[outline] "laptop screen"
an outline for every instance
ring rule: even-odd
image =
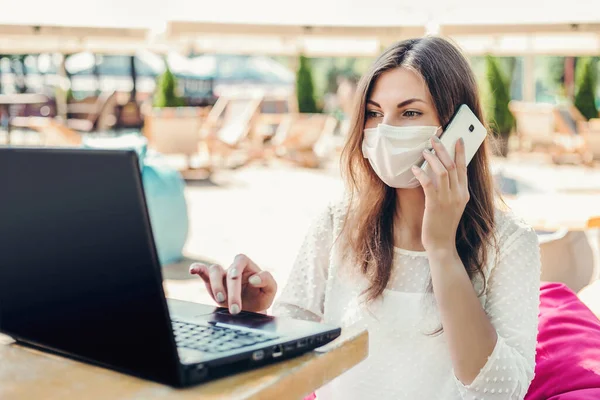
[[[0,311],[0,330],[26,342],[43,346],[77,357],[167,383],[175,382],[178,362],[162,288],[161,277],[146,209],[137,158],[134,152],[73,149],[48,149],[0,148]]]

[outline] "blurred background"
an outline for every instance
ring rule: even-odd
[[[600,3],[596,0],[573,0],[568,2],[526,1],[423,0],[418,2],[382,0],[375,3],[322,1],[282,2],[271,0],[206,2],[141,0],[111,0],[78,2],[66,0],[13,2],[0,0],[0,145],[22,145],[134,148],[139,152],[154,231],[166,279],[174,296],[206,301],[204,289],[187,278],[187,267],[193,259],[220,263],[227,267],[236,253],[245,252],[283,284],[312,217],[343,190],[337,159],[345,141],[356,83],[382,49],[399,40],[431,34],[447,36],[463,49],[476,73],[489,124],[497,142],[493,163],[495,179],[509,206],[537,229],[542,245],[544,279],[562,281],[578,292],[598,280],[598,228],[600,224],[600,81]]]

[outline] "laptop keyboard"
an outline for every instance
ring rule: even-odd
[[[276,339],[277,337],[259,332],[240,330],[225,327],[210,325],[198,325],[180,321],[173,321],[173,327],[177,346],[201,351],[209,353],[215,353],[228,351],[241,348]]]

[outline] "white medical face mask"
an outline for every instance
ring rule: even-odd
[[[440,127],[432,126],[415,126],[397,127],[383,124],[379,124],[376,128],[365,129],[362,147],[363,156],[368,159],[374,171],[384,183],[393,188],[417,188],[420,184],[411,171],[412,166],[420,166],[424,160],[422,153],[425,149],[431,149],[430,139],[437,134]]]

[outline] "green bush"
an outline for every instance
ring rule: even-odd
[[[598,118],[598,111],[595,102],[597,77],[596,74],[596,63],[590,58],[583,58],[577,64],[577,73],[576,92],[574,104],[581,113],[584,116],[588,119],[593,118]]]
[[[299,59],[299,68],[297,72],[296,90],[298,103],[299,111],[303,113],[313,113],[318,112],[314,94],[314,86],[310,61],[305,56],[301,55]]]
[[[514,118],[508,107],[508,105],[511,99],[510,94],[510,81],[500,69],[499,60],[495,57],[488,55],[486,57],[486,75],[489,88],[488,98],[486,102],[486,113],[489,125],[495,134],[500,140],[500,154],[505,156],[507,151],[507,143],[514,124]]]
[[[176,91],[177,85],[177,81],[175,77],[172,73],[167,63],[166,68],[163,74],[159,77],[154,100],[154,107],[162,108],[169,107],[179,107],[184,105],[183,99],[177,95]]]

